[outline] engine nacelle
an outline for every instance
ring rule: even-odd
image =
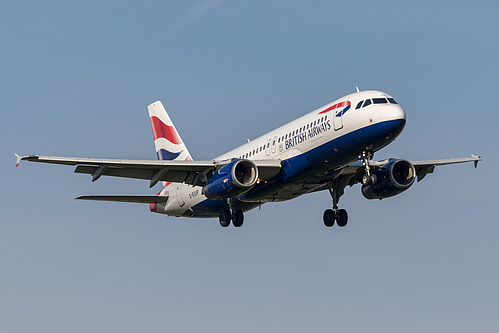
[[[374,173],[375,182],[372,184],[362,186],[362,193],[366,199],[381,199],[391,197],[399,194],[408,189],[414,182],[416,173],[413,165],[409,161],[403,160],[392,160],[379,168]]]
[[[203,190],[204,195],[209,199],[223,199],[233,197],[243,193],[251,189],[255,185],[258,178],[258,169],[252,161],[248,160],[236,160],[224,166],[214,173],[209,179]]]

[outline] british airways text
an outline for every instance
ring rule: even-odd
[[[286,140],[285,141],[285,149],[288,149],[293,147],[320,134],[330,130],[331,128],[330,120],[328,120],[320,124],[309,129],[309,130],[296,135]]]

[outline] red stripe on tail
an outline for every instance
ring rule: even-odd
[[[182,144],[182,142],[174,127],[173,126],[169,126],[163,123],[158,117],[152,116],[150,119],[152,127],[154,139],[163,138],[167,139],[169,141],[174,144]]]

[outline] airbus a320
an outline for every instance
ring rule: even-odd
[[[358,91],[345,96],[209,161],[197,161],[192,158],[161,102],[151,103],[148,108],[158,160],[137,160],[59,157],[33,155],[21,156],[15,153],[17,166],[21,160],[76,166],[75,173],[90,174],[94,182],[102,176],[122,177],[148,180],[150,188],[162,181],[162,190],[156,195],[82,195],[75,199],[142,203],[149,204],[151,212],[172,216],[196,218],[218,218],[221,226],[242,227],[244,219],[244,213],[265,203],[290,200],[311,192],[326,191],[332,196],[332,207],[324,211],[323,222],[328,227],[335,225],[342,227],[347,226],[348,216],[346,210],[339,208],[339,201],[346,187],[359,183],[364,197],[368,199],[385,199],[399,194],[410,188],[416,180],[420,181],[437,166],[474,161],[475,167],[482,157],[473,155],[469,157],[418,161],[399,159],[373,160],[374,153],[393,142],[402,132],[406,123],[405,112],[392,96],[380,91]]]

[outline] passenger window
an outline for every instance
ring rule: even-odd
[[[361,104],[365,101],[360,101],[357,105],[355,109],[358,109],[363,105]]]
[[[369,99],[365,100],[365,101],[362,107],[365,107],[370,105],[371,104],[371,100]]]
[[[388,103],[386,99],[384,98],[373,98],[373,104],[386,104]]]
[[[399,104],[392,98],[388,98],[388,101],[392,104]]]

